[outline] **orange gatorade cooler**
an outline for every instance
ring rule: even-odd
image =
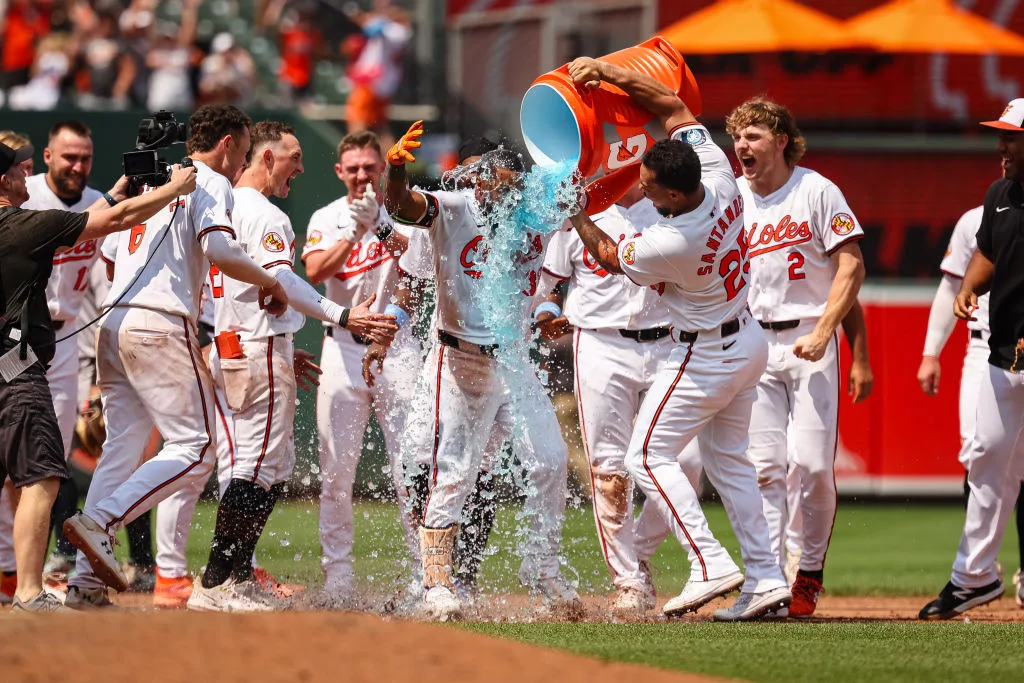
[[[637,106],[620,89],[604,82],[594,90],[574,84],[568,73],[568,64],[559,68],[537,78],[525,94],[521,108],[521,127],[528,151],[536,164],[547,165],[575,159],[582,177],[589,178],[601,169],[609,173],[636,163],[653,143],[659,131],[646,128],[656,122],[650,112]],[[651,76],[676,91],[695,115],[701,112],[701,98],[695,78],[678,51],[662,37],[656,36],[638,45],[598,59]]]

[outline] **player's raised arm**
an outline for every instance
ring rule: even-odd
[[[666,86],[648,75],[622,68],[612,64],[588,57],[579,57],[570,64],[568,70],[575,83],[591,88],[597,88],[604,81],[621,89],[638,105],[646,109],[659,118],[668,134],[678,126],[696,122],[695,117],[678,95]]]
[[[427,212],[428,204],[423,194],[410,189],[405,168],[406,162],[414,162],[415,158],[411,151],[421,146],[419,139],[423,132],[423,121],[417,121],[412,125],[404,136],[393,145],[386,155],[388,165],[384,187],[384,204],[387,211],[393,218],[412,225],[419,225],[423,220]]]

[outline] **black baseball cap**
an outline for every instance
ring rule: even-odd
[[[486,153],[498,149],[499,145],[483,136],[477,136],[465,140],[460,146],[458,150],[458,160],[461,165],[467,158],[477,156],[482,156]]]
[[[12,166],[30,159],[34,156],[34,149],[32,145],[25,145],[15,150],[0,142],[0,174],[6,173]]]

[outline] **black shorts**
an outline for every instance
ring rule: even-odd
[[[17,488],[50,478],[68,479],[69,473],[61,437],[45,372],[37,363],[9,383],[0,382],[0,482],[8,475]]]

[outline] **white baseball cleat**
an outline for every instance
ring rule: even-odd
[[[610,610],[612,615],[619,618],[642,618],[648,609],[648,598],[644,590],[633,588],[623,588],[617,589],[615,598],[612,602]]]
[[[232,579],[211,588],[203,587],[201,577],[197,577],[194,582],[192,593],[187,603],[187,609],[193,611],[244,613],[273,611],[275,607],[259,585],[252,581],[237,583]]]
[[[118,611],[121,609],[111,601],[106,587],[91,588],[85,588],[73,585],[68,587],[67,595],[64,600],[65,607],[79,611],[101,610],[108,611]]]
[[[1024,569],[1018,569],[1013,578],[1013,583],[1015,587],[1015,600],[1018,607],[1024,609]]]
[[[63,529],[65,536],[76,548],[84,553],[97,577],[109,586],[120,592],[126,591],[130,584],[114,554],[113,548],[114,542],[112,537],[97,523],[83,513],[79,512],[64,522]]]
[[[792,600],[792,594],[787,586],[780,587],[759,593],[751,593],[743,592],[737,600],[728,608],[716,610],[712,616],[715,621],[735,622],[755,619],[766,615],[771,612],[779,613],[784,607],[788,610],[788,606]]]
[[[584,611],[582,600],[575,588],[570,585],[559,575],[533,581],[530,587],[532,591],[541,598],[544,604],[544,612],[552,617],[573,620],[582,618]]]
[[[452,590],[445,586],[435,586],[426,590],[423,597],[423,606],[428,615],[432,618],[441,621],[447,621],[457,618],[461,611],[461,603],[458,597]]]
[[[671,617],[694,611],[716,598],[727,594],[741,587],[745,580],[743,574],[737,570],[733,573],[723,577],[701,581],[689,580],[680,595],[668,601],[663,608],[663,614]]]

